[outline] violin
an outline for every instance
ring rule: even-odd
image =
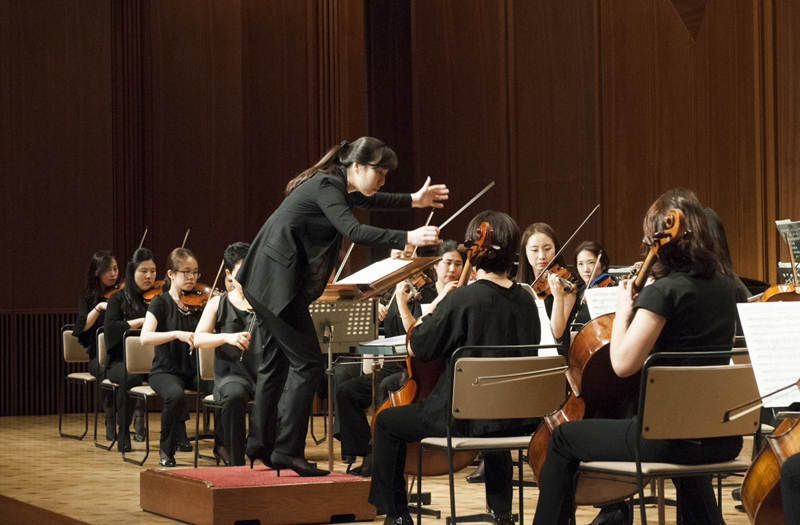
[[[388,398],[376,411],[372,421],[373,434],[375,421],[379,412],[387,408],[423,402],[432,392],[446,368],[445,360],[441,358],[425,363],[410,355],[406,359],[409,375],[408,380],[398,391],[390,392]],[[478,229],[479,238],[475,241],[467,241],[459,247],[467,251],[467,257],[458,286],[466,285],[474,267],[483,256],[491,256],[491,230],[488,223],[483,222]],[[449,471],[447,457],[442,455],[423,453],[422,475],[444,475]],[[477,457],[477,451],[464,451],[453,454],[453,470],[465,469]],[[416,475],[417,470],[417,451],[418,443],[408,443],[405,468],[405,474]],[[406,346],[408,347],[410,334],[415,326],[420,322],[418,318],[406,333]]]
[[[553,262],[551,267],[542,271],[532,285],[532,287],[540,299],[544,300],[552,293],[548,279],[551,274],[557,275],[559,279],[559,283],[563,286],[563,290],[567,293],[573,293],[576,289],[572,280],[572,276],[568,270]]]
[[[181,290],[181,297],[184,304],[190,311],[202,311],[205,307],[209,299],[217,295],[222,295],[216,288],[220,275],[224,266],[224,258],[221,263],[213,285],[210,287],[204,284],[198,283],[189,291]]]
[[[592,418],[617,419],[629,418],[635,413],[638,402],[640,373],[621,379],[614,371],[610,361],[610,348],[612,325],[615,314],[606,314],[589,321],[577,334],[570,348],[568,369],[566,373],[571,392],[560,409],[546,416],[532,437],[528,452],[529,463],[537,480],[544,463],[552,431],[563,422]],[[621,501],[636,493],[636,483],[629,480],[612,481],[581,476],[578,480],[574,500],[576,505],[598,505]],[[650,247],[650,252],[637,278],[643,284],[660,248],[669,242],[680,240],[691,233],[683,230],[683,213],[676,209],[670,209],[664,221],[665,231],[657,233],[651,238],[645,238],[643,242]]]
[[[125,279],[122,279],[109,288],[104,295],[106,299],[110,298],[113,294],[125,288]]]

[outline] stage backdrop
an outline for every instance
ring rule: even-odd
[[[73,317],[90,255],[98,249],[114,249],[122,270],[145,229],[160,266],[191,228],[187,244],[198,255],[204,282],[212,282],[227,243],[251,239],[281,201],[285,183],[335,143],[369,133],[384,139],[398,152],[401,167],[387,179],[387,191],[414,191],[427,176],[450,185],[452,201],[432,219],[438,225],[489,181],[496,187],[441,234],[461,241],[470,216],[486,207],[508,212],[524,227],[537,220],[552,224],[563,241],[598,202],[602,207],[575,240],[595,239],[604,244],[614,264],[629,264],[641,258],[641,221],[647,207],[662,191],[679,185],[693,189],[724,221],[736,270],[743,276],[775,282],[775,264],[789,256],[775,234],[774,219],[800,219],[800,190],[795,183],[800,168],[800,6],[792,0],[566,0],[555,2],[464,0],[173,0],[0,0],[0,218],[1,268],[7,277],[0,304],[0,415],[54,413],[57,384],[64,371],[57,329]],[[429,214],[422,210],[409,214],[361,214],[362,221],[409,229],[421,225]],[[351,266],[354,270],[387,252],[357,249]]]

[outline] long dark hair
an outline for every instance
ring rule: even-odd
[[[368,137],[362,137],[351,143],[345,141],[333,147],[313,166],[303,171],[288,183],[285,190],[285,196],[290,195],[297,187],[317,173],[336,174],[344,177],[347,168],[354,163],[371,166],[375,168],[390,170],[396,169],[398,163],[396,155],[393,150],[376,138]]]
[[[189,258],[196,259],[192,251],[186,248],[176,248],[169,254],[165,270],[174,272],[178,271],[183,262]],[[171,280],[168,275],[166,275],[162,285],[162,294],[168,293],[171,285]]]
[[[499,250],[494,250],[491,255],[483,257],[474,269],[481,269],[488,272],[499,273],[507,273],[511,270],[516,254],[516,248],[520,239],[520,231],[516,222],[507,214],[497,211],[487,210],[476,215],[470,222],[467,228],[466,235],[467,240],[478,240],[478,230],[482,222],[487,222],[491,229],[491,240],[493,246],[499,247]]]
[[[704,210],[709,228],[709,232],[711,236],[715,241],[717,252],[717,259],[719,263],[721,271],[730,278],[734,279],[736,275],[734,270],[726,235],[724,227],[722,222],[718,215],[710,207],[705,207]]]
[[[104,297],[106,291],[105,286],[100,279],[100,276],[112,266],[116,259],[110,250],[102,250],[95,253],[92,257],[86,275],[83,297],[87,303],[93,306],[97,305]]]
[[[136,284],[135,279],[135,274],[138,268],[143,262],[150,261],[156,262],[153,253],[148,248],[139,248],[133,254],[131,259],[128,263],[126,269],[126,287],[118,293],[122,294],[122,313],[125,319],[136,319],[144,316],[147,310],[147,307],[144,302],[143,293]]]
[[[519,267],[517,273],[517,282],[522,283],[532,284],[537,277],[536,273],[528,260],[526,247],[527,243],[532,236],[537,233],[541,233],[547,236],[553,241],[555,252],[558,253],[561,249],[561,245],[557,237],[553,228],[547,224],[542,222],[537,222],[529,226],[523,234],[519,247]],[[559,255],[555,263],[562,267],[567,268],[562,255]]]
[[[716,244],[709,231],[708,222],[703,208],[695,193],[688,189],[678,188],[664,193],[652,204],[643,221],[643,228],[646,236],[650,237],[656,232],[664,230],[664,220],[669,210],[675,208],[683,212],[685,220],[685,229],[692,232],[684,238],[666,244],[659,249],[658,260],[653,266],[652,274],[656,278],[663,277],[673,272],[681,272],[698,278],[709,278],[718,270],[723,271],[716,257]]]

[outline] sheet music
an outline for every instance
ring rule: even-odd
[[[793,250],[796,262],[800,262],[800,221],[792,222],[794,221],[788,220],[775,220],[776,226],[783,240],[786,241],[786,234],[789,233],[790,245],[790,249]]]
[[[619,288],[615,286],[611,286],[603,288],[592,288],[585,290],[584,294],[590,313],[591,319],[610,313],[615,313]]]
[[[408,260],[404,260],[388,258],[377,262],[337,282],[337,284],[354,284],[371,283],[389,275],[394,272],[403,268],[413,261]]]
[[[737,305],[760,395],[764,395],[795,382],[800,378],[800,302],[776,302],[772,303],[745,303]],[[779,394],[765,400],[764,407],[785,407],[795,402],[800,402],[800,390],[794,388],[786,391],[786,395]]]
[[[395,337],[378,339],[371,341],[358,343],[362,346],[378,346],[382,347],[395,346],[405,346],[406,333]]]

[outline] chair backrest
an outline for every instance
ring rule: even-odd
[[[562,405],[566,397],[565,357],[559,356],[497,357],[498,350],[521,347],[494,347],[482,357],[457,357],[453,362],[453,372],[452,415],[454,419],[502,419],[539,417],[554,412]]]
[[[209,348],[203,349],[199,348],[194,351],[198,352],[198,364],[197,368],[200,375],[200,379],[205,380],[214,380],[214,368],[215,348]]]
[[[123,338],[124,342],[125,364],[127,373],[132,374],[149,374],[151,369],[154,357],[154,347],[143,345],[140,339],[138,330],[126,332]]]
[[[643,407],[640,411],[642,436],[651,439],[698,439],[727,436],[755,434],[760,425],[760,411],[754,411],[735,420],[723,423],[723,416],[726,411],[760,396],[751,364],[733,365],[729,364],[713,366],[646,366],[642,385]]]
[[[62,327],[62,342],[64,358],[65,362],[69,363],[78,362],[88,362],[90,359],[86,351],[79,341],[78,337],[74,336],[72,332],[74,328],[74,324],[68,324]]]
[[[103,329],[101,328],[97,333],[97,349],[98,365],[105,368],[107,359],[107,349]]]

